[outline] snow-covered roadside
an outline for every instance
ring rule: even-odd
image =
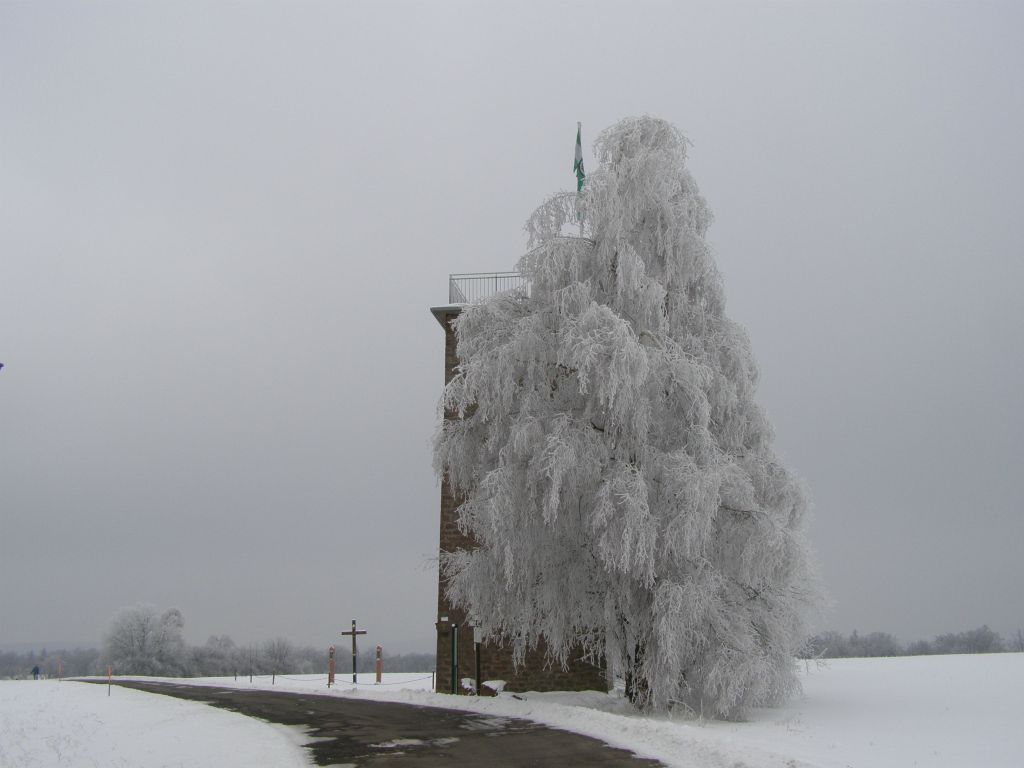
[[[385,675],[385,685],[374,686],[367,674],[356,687],[342,680],[329,692],[323,676],[278,678],[273,688],[452,708],[500,716],[521,717],[590,736],[679,768],[761,767],[879,768],[921,766],[940,768],[1019,766],[1024,752],[1024,732],[1017,721],[1024,706],[1024,654],[982,655],[833,660],[822,665],[806,664],[803,672],[804,694],[784,707],[754,711],[747,723],[728,723],[668,717],[639,717],[621,698],[598,693],[553,693],[503,694],[496,698],[453,697],[429,692],[430,679],[421,675]],[[244,688],[270,688],[270,680],[195,679],[186,682]]]
[[[116,768],[154,768],[161,766],[242,768],[259,764],[285,768],[305,768],[313,763],[308,753],[301,748],[301,733],[199,703],[115,687],[108,698],[106,686],[47,680],[43,681],[0,681],[0,765],[4,768]]]
[[[807,664],[803,672],[805,694],[782,708],[755,711],[748,722],[734,723],[637,715],[621,697],[594,692],[505,694],[493,699],[432,694],[430,675],[386,674],[382,686],[374,686],[371,675],[360,675],[360,685],[353,686],[343,678],[328,691],[325,675],[264,678],[167,679],[172,683],[292,691],[452,708],[502,717],[521,717],[587,735],[679,768],[904,768],[911,765],[943,768],[1020,766],[1024,749],[1024,731],[1017,722],[1024,707],[1024,654],[833,660],[824,665]],[[299,733],[204,705],[116,687],[108,700],[105,687],[69,682],[0,682],[0,766],[18,768],[41,766],[183,766],[308,765]]]
[[[250,684],[248,677],[232,678],[124,678],[193,685],[205,685],[241,689],[260,689],[298,692],[455,709],[498,717],[525,718],[557,728],[592,737],[610,745],[624,748],[644,757],[651,757],[678,768],[741,768],[748,765],[769,768],[802,768],[809,764],[793,762],[785,755],[760,747],[747,747],[741,739],[723,749],[712,740],[705,743],[702,729],[696,725],[638,716],[622,698],[597,692],[569,693],[506,693],[494,698],[482,698],[436,694],[430,691],[430,677],[421,675],[386,675],[382,686],[361,682],[372,679],[371,675],[361,676],[358,686],[341,680],[329,691],[325,685],[325,675],[277,677],[273,686],[269,678],[257,678]]]

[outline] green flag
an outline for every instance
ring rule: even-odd
[[[577,177],[577,191],[579,192],[582,188],[585,178],[582,150],[581,137],[581,123],[578,122],[578,128],[576,140],[574,162],[573,170]]]

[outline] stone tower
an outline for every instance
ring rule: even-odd
[[[445,585],[439,573],[436,658],[436,691],[466,693],[461,680],[504,680],[509,691],[584,690],[608,690],[605,670],[583,661],[572,662],[565,671],[556,666],[545,667],[543,648],[529,654],[518,671],[513,667],[510,649],[497,645],[475,643],[473,629],[463,611],[453,608],[445,596]],[[497,291],[516,287],[524,281],[521,276],[510,273],[477,275],[451,275],[449,305],[431,308],[431,312],[444,330],[444,375],[446,384],[450,381],[458,364],[455,335],[451,324],[465,305]],[[456,521],[456,512],[459,502],[453,495],[447,481],[443,479],[441,489],[439,551],[446,552],[476,547],[475,541],[459,531]],[[454,414],[446,413],[445,418],[455,418]]]

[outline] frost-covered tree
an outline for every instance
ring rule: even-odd
[[[105,649],[108,662],[121,674],[130,674],[176,676],[185,673],[187,665],[187,655],[182,632],[185,622],[179,609],[171,608],[158,615],[157,609],[151,605],[141,604],[131,607],[122,608],[113,618],[105,638]]]
[[[285,673],[295,671],[290,667],[295,651],[293,644],[284,637],[278,637],[264,643],[263,650],[263,657],[273,673]]]
[[[625,677],[628,694],[637,705],[664,708],[680,702],[711,715],[734,716],[748,706],[778,702],[797,687],[793,659],[805,639],[805,615],[817,596],[804,529],[808,504],[800,484],[774,455],[771,426],[754,400],[757,373],[747,333],[725,315],[723,285],[704,238],[712,217],[686,166],[687,139],[668,122],[646,117],[625,120],[602,133],[595,146],[599,163],[580,193],[553,196],[526,223],[531,249],[517,266],[528,278],[528,289],[500,294],[463,310],[455,324],[460,368],[444,391],[443,407],[460,418],[445,420],[435,442],[435,467],[461,500],[457,520],[480,547],[446,554],[441,558],[450,596],[493,640],[512,644],[517,661],[531,648],[544,647],[552,663],[564,664],[579,651]]]
[[[227,635],[211,635],[203,646],[194,647],[191,651],[191,665],[195,674],[202,676],[225,676],[237,672],[238,666],[235,661],[236,646],[232,638]]]

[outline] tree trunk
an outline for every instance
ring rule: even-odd
[[[649,682],[643,673],[642,669],[644,658],[644,647],[642,643],[637,643],[628,668],[625,675],[625,690],[627,698],[639,709],[646,709],[650,703],[650,689]]]

